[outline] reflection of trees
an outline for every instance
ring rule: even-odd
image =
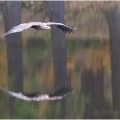
[[[15,104],[16,115],[11,117],[14,117],[14,119],[19,119],[17,118],[22,119],[37,119],[37,111],[35,110],[34,103],[32,102],[26,102],[22,100],[16,99],[14,104]]]
[[[52,27],[51,34],[52,38],[52,42],[53,56],[54,69],[55,81],[55,86],[57,90],[60,86],[63,86],[67,84],[68,85],[67,77],[66,62],[66,47],[65,34],[61,31],[57,29],[54,27]],[[51,14],[51,22],[57,21],[55,22],[60,22],[64,23],[64,2],[53,2]]]
[[[88,103],[92,103],[92,104],[100,102],[104,100],[103,95],[103,80],[104,64],[108,64],[106,59],[106,61],[100,58],[105,54],[101,54],[99,50],[98,52],[94,52],[95,57],[93,61],[94,65],[89,67],[90,61],[84,61],[85,63],[89,65],[83,67],[82,72],[82,82],[81,84],[83,85],[81,89],[83,93],[88,95],[89,98],[89,93],[93,95],[90,96],[90,102]],[[101,7],[109,7],[107,6],[109,2],[103,3],[105,2],[101,2],[103,4],[96,4],[100,2],[97,2],[85,3],[85,2],[77,4],[77,8],[75,4],[68,2],[67,2],[69,6],[70,9],[66,9],[67,13],[66,16],[66,20],[67,22],[69,17],[72,21],[75,16],[76,21],[77,19],[81,20],[79,24],[88,27],[87,32],[88,30],[88,36],[90,36],[91,29],[92,30],[94,30],[93,33],[98,30],[100,30],[100,26],[102,29],[102,26],[106,26],[106,20],[104,23],[104,18],[100,11]],[[115,27],[119,20],[119,17],[116,17],[116,13],[119,16],[119,9],[114,10],[116,11],[111,11],[111,13],[109,13],[110,11],[106,14],[108,19],[108,22],[110,26],[111,47],[112,57],[112,66],[113,72],[112,70],[113,84],[113,100],[114,110],[119,110],[119,72],[118,74],[119,68],[119,26]],[[68,69],[71,69],[68,71],[71,76],[75,80],[77,75],[78,77],[78,73],[81,67],[82,61],[78,66],[75,62],[71,56],[69,57],[71,57],[68,62],[67,65]],[[57,47],[53,49],[56,50],[57,48],[57,53],[55,50],[54,55],[55,56],[56,54],[56,58],[53,58],[60,62],[66,60],[65,53],[66,55],[65,50],[64,48],[62,52],[58,51],[58,48],[63,49],[59,47],[61,43],[62,44],[65,45],[65,41],[60,41],[62,40],[55,39],[53,42],[56,47],[57,45]],[[36,74],[36,71],[41,70],[41,65],[44,67],[42,59],[41,61],[37,60],[36,65],[33,70],[31,66],[31,71],[30,73]],[[46,5],[42,6],[42,4],[37,4],[37,2],[36,1],[37,7],[36,7],[32,4],[33,7],[27,7],[32,9],[30,11],[34,10],[38,12],[38,15],[40,10],[42,13],[42,9],[46,8]],[[85,112],[90,118],[92,113],[91,113],[90,109],[92,109],[97,108],[96,105],[90,106],[87,103]],[[81,51],[78,51],[79,46],[83,47],[79,45],[76,47],[76,45],[72,45],[73,49],[69,48],[74,55],[75,49],[78,55]],[[45,73],[48,73],[44,75],[46,80],[46,76],[48,77],[47,79],[49,79],[49,77],[52,72],[47,72],[49,71],[53,71],[47,67],[44,68],[46,68],[46,72]],[[18,45],[19,43],[18,39],[17,41],[14,33],[14,39],[15,40],[6,41],[8,42],[16,40],[15,41]],[[43,16],[45,16],[41,19],[44,20],[46,16],[47,10],[43,13]],[[54,107],[58,108],[60,108],[60,104],[58,103],[59,104],[56,103]],[[32,60],[36,60],[38,58],[34,58],[37,56],[34,56],[31,60],[33,64],[34,64]],[[16,25],[15,21],[8,27],[12,27],[14,24]],[[95,24],[101,21],[101,17],[102,19],[102,25],[100,24]],[[76,71],[74,73],[74,77],[72,71],[73,73],[75,67],[76,67]],[[101,32],[108,33],[106,32],[107,30],[105,29]],[[57,112],[54,116],[54,117],[59,116]],[[13,51],[13,55],[17,53],[17,51]],[[63,67],[59,64],[61,66],[56,67],[61,69]],[[59,79],[60,77],[63,81],[63,75],[61,78],[61,76],[57,78]],[[51,105],[47,105],[51,108],[54,106]],[[56,75],[58,76],[63,73],[62,72],[57,75],[57,72]],[[101,87],[97,86],[101,83]],[[54,32],[59,33],[57,29],[57,32],[55,30]],[[102,61],[103,63],[102,64],[98,61]],[[51,111],[54,112],[51,114],[54,114],[55,110]],[[4,19],[7,21],[8,17]],[[61,34],[59,38],[63,35],[63,33]],[[19,57],[17,58],[21,57],[17,55],[16,58]],[[63,62],[64,66],[67,64]],[[40,51],[36,50],[35,53]],[[90,20],[92,24],[89,24]],[[15,66],[12,63],[11,66]],[[14,76],[10,77],[14,79]],[[63,56],[63,59],[60,57],[61,56]],[[65,74],[64,78],[67,77]],[[84,28],[80,30],[83,31]],[[56,61],[56,66],[57,66],[57,62]],[[39,6],[39,5],[43,7],[39,7]],[[18,18],[14,18],[12,19],[16,19]],[[40,54],[44,51],[40,50],[42,51]],[[64,70],[66,71],[66,67]],[[27,4],[25,7],[28,6]],[[32,53],[35,55],[37,54]],[[80,55],[77,56],[80,57]],[[57,71],[56,68],[55,71]],[[23,5],[24,7],[24,2]],[[68,11],[71,10],[70,12]],[[86,27],[85,30],[86,32]],[[98,47],[97,45],[96,48]],[[109,56],[108,59],[109,61]],[[99,93],[101,94],[96,94]],[[100,117],[102,116],[97,116]]]
[[[54,72],[55,86],[55,90],[59,89],[60,87],[65,85],[69,85],[69,82],[67,78],[67,72],[66,55],[66,46],[65,35],[62,31],[58,30],[54,27],[52,27],[51,34],[52,43],[53,57]],[[55,0],[52,4],[51,14],[50,18],[52,23],[53,22],[55,21],[57,22],[64,23],[64,2],[62,1],[56,1],[55,3]],[[66,118],[66,102],[64,98],[61,102],[61,109],[60,107],[61,111],[59,119],[60,118]]]
[[[6,47],[4,44],[1,44],[0,47],[1,48],[0,53],[0,86],[8,86],[8,84],[7,79],[8,77],[7,74],[8,76],[7,71],[7,66],[6,62],[7,62]],[[2,116],[6,116],[7,119],[7,117],[9,112],[7,112],[5,113],[7,105],[8,104],[4,104],[6,103],[6,99],[5,94],[4,96],[1,90],[0,92],[0,97],[1,95],[0,100],[0,112],[1,116],[0,114],[0,119],[5,118]]]
[[[9,77],[14,79],[15,80],[11,80],[12,84],[11,85],[14,83],[16,85],[12,85],[15,87],[15,90],[19,91],[19,87],[17,87],[21,85],[20,89],[24,85],[19,83],[23,81],[23,75],[22,71],[23,73],[22,62],[22,46],[21,33],[17,33],[17,34],[6,36],[7,49],[8,63],[8,71]],[[14,26],[20,23],[21,23],[21,2],[6,2],[2,8],[3,16],[4,21],[5,29],[6,32]],[[14,82],[15,81],[17,82]],[[12,89],[12,86],[11,87]]]
[[[120,64],[119,66],[120,62],[120,33],[119,35],[120,31],[120,7],[116,5],[117,6],[113,7],[109,10],[104,10],[104,13],[107,19],[109,27],[110,39],[111,55],[111,62],[112,78],[112,84],[113,100],[113,105],[114,117],[119,118],[120,118],[120,113],[119,115],[120,109],[120,101],[119,103],[120,99],[120,73],[119,75],[120,69]]]
[[[94,110],[102,111],[101,106],[102,108],[103,96],[103,70],[102,67],[99,71],[98,69],[98,72],[95,78],[95,76],[94,76],[92,71],[91,70],[87,70],[87,69],[82,70],[81,83],[82,81],[81,86],[82,86],[81,89],[82,94],[86,95],[84,96],[89,96],[89,100],[87,104],[85,105],[85,109],[84,118],[101,118],[101,116],[99,113],[97,116],[93,114]]]
[[[94,71],[92,69],[95,64],[96,67],[96,65],[95,63],[92,67],[92,59],[93,61],[94,60],[94,56],[93,59],[91,58],[91,56],[87,55],[89,52],[85,55],[84,61],[83,68],[82,66],[81,81],[81,90],[82,94],[86,95],[88,96],[89,94],[89,100],[87,104],[85,105],[85,109],[84,118],[94,118],[94,116],[92,113],[94,109],[100,110],[101,112],[100,107],[95,106],[97,105],[101,105],[103,98],[103,71],[102,67],[100,69],[98,65],[95,70],[96,73],[94,73]],[[101,60],[97,59],[97,63],[101,62],[99,61]],[[96,118],[100,118],[99,114],[98,116],[95,116]],[[101,64],[100,66],[103,66],[103,63],[99,63]],[[98,54],[97,56],[99,56]]]
[[[50,48],[51,44],[50,41],[46,41],[42,39],[36,39],[32,38],[34,39],[28,39],[27,42],[23,56],[24,56],[24,72],[27,74],[23,77],[25,77],[24,82],[26,87],[24,87],[28,90],[34,89],[34,90],[40,91],[38,90],[43,91],[48,90],[51,88],[49,87],[53,87],[53,68],[51,63],[52,61],[51,52]],[[51,83],[51,86],[50,85]],[[35,89],[34,88],[35,86]]]
[[[82,66],[81,77],[81,92],[80,96],[87,102],[82,103],[84,104],[84,106],[83,118],[108,118],[112,116],[109,114],[101,114],[105,111],[109,111],[111,110],[108,104],[103,96],[104,86],[104,57],[103,59],[104,53],[104,49],[101,48],[101,46],[99,51],[99,45],[97,50],[95,46],[94,50],[95,48],[96,50],[92,53],[93,57],[92,55],[91,57],[91,53],[89,48],[87,52],[86,50],[84,56],[84,61]],[[107,104],[107,109],[106,107]],[[97,112],[99,113],[94,113]]]
[[[8,65],[8,72],[9,84],[9,88],[13,90],[19,92],[17,91],[22,91],[23,87],[23,75],[22,58],[22,46],[21,33],[17,33],[13,35],[6,36],[7,49]],[[2,7],[3,18],[4,20],[5,32],[6,32],[12,28],[12,27],[17,25],[17,24],[21,23],[21,2],[6,2]],[[11,98],[10,101],[10,111],[12,115],[15,113],[14,106],[14,99]]]

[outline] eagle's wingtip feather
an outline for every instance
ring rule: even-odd
[[[77,30],[77,28],[75,26],[73,30]]]

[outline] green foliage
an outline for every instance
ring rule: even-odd
[[[61,109],[60,110],[62,101],[51,101],[50,106],[50,111],[51,111],[49,115],[48,117],[47,115],[47,118],[54,119],[58,119],[60,115]]]
[[[8,103],[7,98],[3,91],[0,91],[0,119],[4,119],[7,118],[5,119],[9,118],[9,111],[7,103]]]
[[[14,106],[16,111],[16,115],[15,118],[18,119],[18,118],[21,119],[37,119],[37,111],[34,107],[34,104],[31,102],[27,102],[22,100],[16,99],[15,102]]]
[[[22,1],[22,5],[23,9],[29,9],[30,12],[31,10],[31,16],[33,16],[35,14],[39,14],[43,17],[41,17],[41,21],[43,21],[48,17],[50,13],[48,12],[50,12],[48,8],[48,2],[46,1],[29,1],[31,2],[27,1]]]
[[[60,115],[61,111],[60,107],[61,109],[61,101],[57,100],[59,101],[49,101],[41,102],[41,106],[40,104],[39,109],[43,110],[42,111],[42,113],[41,113],[39,118],[42,119],[40,118],[45,119],[58,119]]]
[[[79,105],[78,109],[79,107],[79,110],[77,114],[77,118],[84,118],[85,108],[86,108],[86,104],[88,104],[90,100],[90,92],[89,95],[85,96],[87,95],[81,94],[80,94],[79,98],[80,96],[80,101],[77,102],[81,102],[77,105]],[[79,100],[79,99],[78,98],[78,100]]]
[[[71,55],[78,51],[81,52],[79,51],[80,47],[79,49],[80,43],[81,42],[74,40],[70,40],[68,41],[67,42],[67,53],[68,51]]]

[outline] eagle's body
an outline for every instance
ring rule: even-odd
[[[70,32],[68,33],[75,31],[73,30],[77,30],[76,26],[74,29],[73,29],[61,23],[51,22],[44,23],[40,22],[28,22],[30,23],[26,23],[20,24],[14,27],[9,31],[1,36],[2,37],[9,34],[17,32],[20,32],[29,28],[33,28],[37,30],[44,30],[51,29],[49,26],[53,25],[60,29],[64,32],[67,33],[65,32]]]

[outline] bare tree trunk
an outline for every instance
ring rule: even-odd
[[[52,27],[51,34],[52,43],[53,57],[54,72],[55,86],[55,90],[57,90],[61,87],[65,85],[66,85],[66,86],[70,84],[70,80],[69,82],[67,78],[67,73],[66,56],[66,48],[65,33],[59,29],[54,27]],[[53,3],[52,1],[51,14],[51,22],[55,22],[64,23],[64,1],[54,1]],[[66,101],[63,99],[61,102],[61,109],[60,118],[65,118],[66,116]]]
[[[51,34],[52,43],[53,55],[54,71],[55,84],[57,91],[61,86],[66,85],[68,85],[69,81],[68,83],[67,76],[66,60],[66,47],[65,34],[59,29],[55,27],[52,27]],[[51,16],[51,22],[57,22],[64,23],[64,2],[58,1],[54,1],[52,5]]]
[[[104,13],[107,19],[109,28],[110,40],[111,56],[111,61],[112,77],[112,85],[113,101],[113,106],[114,116],[117,116],[115,117],[120,118],[120,113],[119,115],[120,109],[120,7],[115,7],[115,8],[108,11],[104,11]]]
[[[22,44],[21,33],[14,33],[16,34],[11,34],[7,36],[6,37],[7,49],[8,65],[9,87],[12,90],[18,92],[22,91],[23,87],[23,68],[22,64],[23,66],[22,59]],[[17,25],[21,23],[21,2],[19,1],[8,1],[10,2],[6,2],[2,7],[3,18],[4,20],[5,32],[9,31],[12,27]],[[14,109],[14,99],[10,99],[10,108],[11,114],[14,114],[15,110]]]

